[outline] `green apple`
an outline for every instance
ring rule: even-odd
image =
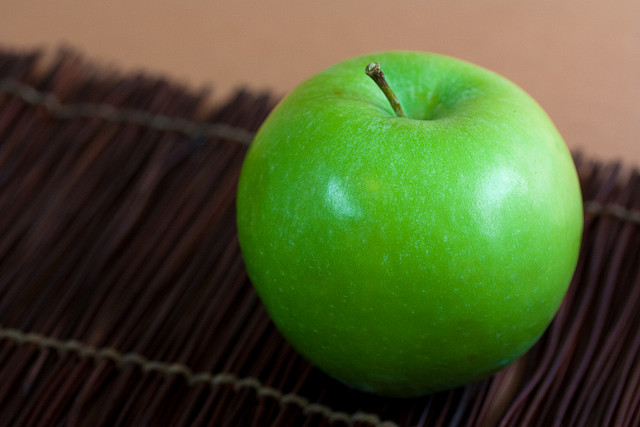
[[[305,357],[328,374],[355,388],[388,396],[416,396],[467,384],[492,374],[525,353],[543,333],[559,307],[575,269],[582,235],[582,201],[578,178],[569,151],[549,117],[533,99],[509,80],[480,67],[445,56],[415,52],[387,52],[351,59],[324,70],[299,86],[276,107],[258,132],[243,164],[237,196],[237,219],[239,238],[248,274],[268,312],[285,338]],[[392,90],[381,90],[364,70],[371,61],[380,62]],[[393,91],[402,107],[394,110]]]

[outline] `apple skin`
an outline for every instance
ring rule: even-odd
[[[583,227],[582,197],[575,168],[565,143],[544,110],[519,87],[493,72],[454,58],[419,52],[386,52],[351,59],[320,72],[293,91],[272,112],[258,132],[243,164],[237,195],[237,223],[240,243],[248,274],[268,312],[285,338],[307,359],[333,377],[360,390],[396,397],[418,396],[470,383],[492,374],[525,353],[547,328],[563,299],[577,263]],[[403,105],[407,118],[397,117],[380,89],[364,72],[366,64],[379,61],[388,81]]]

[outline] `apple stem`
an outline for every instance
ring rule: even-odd
[[[380,88],[387,98],[395,113],[399,117],[406,118],[406,115],[397,97],[393,91],[388,84],[380,67],[380,64],[376,62],[372,62],[367,65],[365,69],[366,73]]]

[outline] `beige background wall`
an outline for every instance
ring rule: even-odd
[[[405,49],[433,51],[463,58],[499,72],[522,86],[540,102],[556,123],[571,148],[583,148],[589,154],[607,159],[618,158],[640,166],[640,0],[596,0],[525,1],[521,0],[350,1],[242,0],[177,1],[159,0],[107,1],[32,0],[27,2],[0,0],[0,46],[18,48],[45,47],[53,51],[62,44],[76,48],[89,59],[128,70],[145,70],[153,74],[163,74],[194,87],[213,86],[218,100],[240,84],[284,94],[309,75],[342,59],[378,50]]]

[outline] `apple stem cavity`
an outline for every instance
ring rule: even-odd
[[[397,116],[405,118],[407,117],[397,97],[388,84],[382,71],[381,72],[380,64],[376,62],[371,62],[365,67],[366,74],[375,82],[385,95]]]

